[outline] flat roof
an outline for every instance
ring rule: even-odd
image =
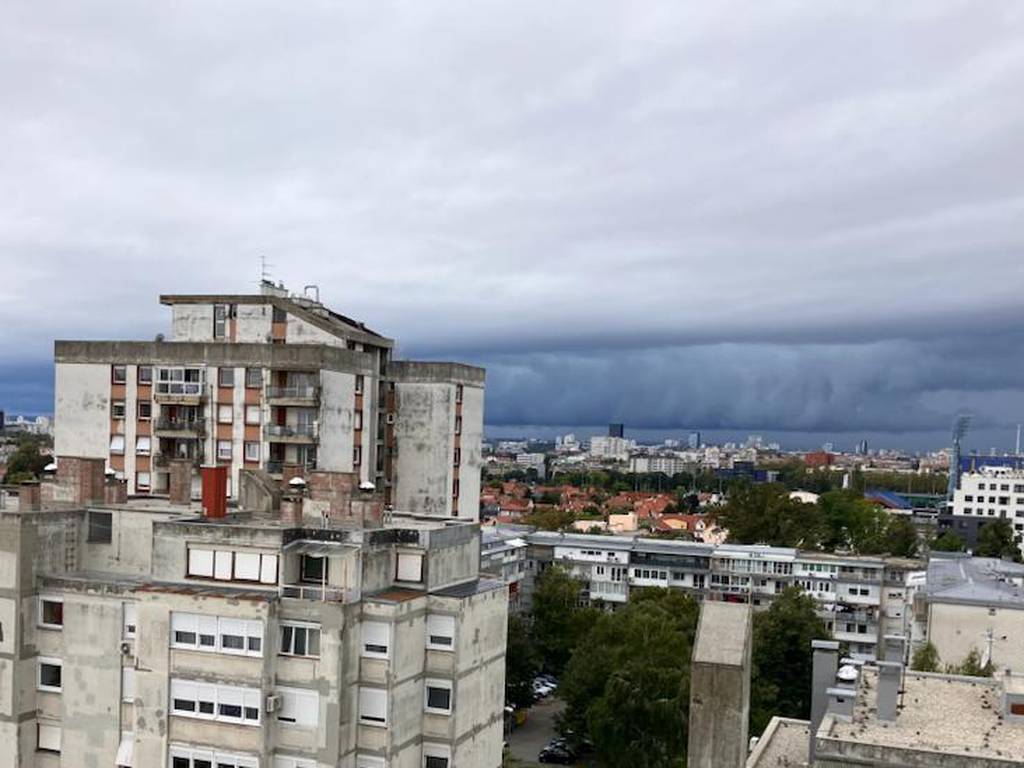
[[[747,761],[746,768],[806,768],[809,755],[809,739],[810,725],[809,721],[777,717],[773,717]]]
[[[1024,609],[1024,588],[1013,580],[1024,581],[1024,565],[991,558],[970,557],[961,555],[934,556],[929,560],[924,594],[929,602],[998,606]]]
[[[701,607],[697,636],[692,658],[693,664],[709,664],[740,667],[745,667],[751,642],[752,622],[752,608],[746,604],[705,601]]]
[[[894,722],[882,722],[876,716],[876,701],[878,686],[878,669],[865,665],[861,673],[852,722],[844,723],[828,715],[817,735],[819,739],[826,739],[826,746],[819,749],[819,754],[827,753],[827,739],[918,753],[933,753],[977,758],[1017,765],[1024,759],[1024,723],[1007,722],[1002,716],[1002,686],[998,680],[912,672],[905,672],[901,707]]]

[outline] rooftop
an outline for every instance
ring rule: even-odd
[[[747,761],[746,768],[806,768],[809,749],[809,733],[810,725],[808,721],[787,718],[773,717]]]
[[[944,602],[995,605],[1024,608],[1024,565],[992,558],[982,558],[956,554],[936,554],[931,557],[928,563],[927,581],[925,589],[926,599],[930,602]]]
[[[852,722],[846,723],[827,715],[818,734],[819,739],[853,742],[863,747],[878,747],[922,753],[967,756],[1018,765],[1024,757],[1024,723],[1006,722],[1001,714],[1002,683],[997,680],[911,672],[905,674],[901,708],[894,722],[881,722],[876,715],[876,697],[878,685],[878,669],[865,666],[861,674]]]

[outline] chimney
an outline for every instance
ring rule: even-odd
[[[839,643],[835,641],[823,640],[812,640],[812,695],[810,719],[809,765],[815,765],[816,747],[816,733],[826,713],[829,703],[828,690],[834,686],[837,672]]]
[[[1002,682],[1003,700],[1002,713],[1005,720],[1010,723],[1024,723],[1024,677],[1014,675],[1010,670],[1006,670]]]
[[[281,495],[280,510],[282,522],[292,525],[301,525],[303,517],[303,500],[305,495],[307,483],[302,477],[295,476],[288,481],[285,492]]]
[[[107,476],[104,491],[104,503],[109,504],[123,504],[127,502],[127,480],[119,479],[115,475],[111,474]]]
[[[203,466],[201,470],[202,490],[202,507],[207,518],[222,518],[226,516],[227,498],[227,466]]]
[[[876,663],[878,668],[877,715],[879,720],[889,722],[895,721],[897,713],[899,692],[903,670],[903,664],[894,662],[881,661]]]
[[[827,702],[827,712],[837,719],[843,722],[852,722],[853,717],[856,694],[854,690],[844,687],[833,687],[826,690]]]
[[[687,762],[688,768],[741,768],[745,767],[749,746],[748,734],[752,633],[752,613],[749,605],[706,601],[702,605],[692,660],[691,675],[689,736]]]
[[[19,511],[23,512],[28,511],[39,511],[41,508],[41,488],[39,482],[35,481],[24,481],[19,488]]]
[[[901,664],[905,662],[906,637],[903,635],[883,635],[883,660],[887,662],[896,662]]]
[[[169,501],[173,504],[187,506],[191,503],[192,459],[172,459],[168,461],[169,471]]]

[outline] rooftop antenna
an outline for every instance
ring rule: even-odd
[[[268,262],[265,255],[261,254],[259,257],[260,263],[260,283],[261,285],[265,283],[272,282],[270,275],[269,268],[273,267],[274,265]]]
[[[1022,424],[1017,424],[1016,438],[1015,455],[1020,456],[1021,452],[1021,444],[1022,428]]]

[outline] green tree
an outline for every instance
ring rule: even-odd
[[[975,556],[984,557],[1000,558],[1020,562],[1021,558],[1020,547],[1020,538],[1015,532],[1010,522],[1004,519],[989,521],[981,526],[978,533],[978,541],[973,553]]]
[[[540,660],[529,634],[527,624],[522,618],[516,615],[510,615],[508,620],[506,662],[506,702],[518,708],[529,706],[533,701],[533,681],[540,669]]]
[[[812,676],[812,640],[829,638],[829,633],[817,614],[814,599],[804,595],[799,588],[791,587],[780,593],[768,610],[755,614],[752,660],[750,726],[752,734],[761,734],[773,715],[805,719],[809,717]]]
[[[575,518],[572,512],[554,507],[545,507],[535,506],[534,510],[523,521],[528,525],[544,530],[555,531],[565,530],[572,526]]]
[[[745,544],[762,543],[777,546],[812,548],[817,546],[821,525],[820,510],[815,506],[790,498],[788,490],[781,484],[760,484],[740,483],[731,493],[727,502],[717,516],[720,524],[728,530],[730,542]]]
[[[682,592],[656,589],[639,591],[628,604],[616,612],[601,614],[574,652],[559,687],[567,706],[559,726],[565,732],[588,735],[594,744],[600,765],[618,768],[683,768],[685,761],[691,656],[699,609],[697,602]]]
[[[991,677],[993,673],[993,667],[991,662],[983,665],[981,662],[981,656],[977,649],[972,648],[962,662],[958,665],[947,665],[947,672],[954,674],[976,677]]]
[[[917,528],[909,518],[901,515],[891,515],[885,533],[884,551],[894,556],[912,558],[917,556],[919,545],[919,538]]]
[[[939,672],[941,669],[939,655],[934,645],[929,642],[915,651],[912,658],[911,668],[917,671],[928,672]]]
[[[840,549],[850,549],[859,554],[878,554],[885,551],[886,535],[889,517],[885,511],[863,498],[861,494],[852,490],[836,490],[823,494],[817,503],[821,510],[824,527],[823,548],[832,551]]]
[[[580,637],[585,634],[600,612],[593,608],[584,608],[579,606],[581,583],[559,566],[554,566],[541,573],[537,579],[532,598],[532,635],[543,666],[549,672],[559,674],[567,663]]]
[[[18,446],[8,459],[6,472],[3,483],[15,484],[30,480],[38,480],[51,458],[40,453],[40,441],[29,437],[24,437],[19,442]]]
[[[964,540],[952,531],[946,531],[930,542],[930,550],[940,552],[961,552],[965,551],[966,547]]]

